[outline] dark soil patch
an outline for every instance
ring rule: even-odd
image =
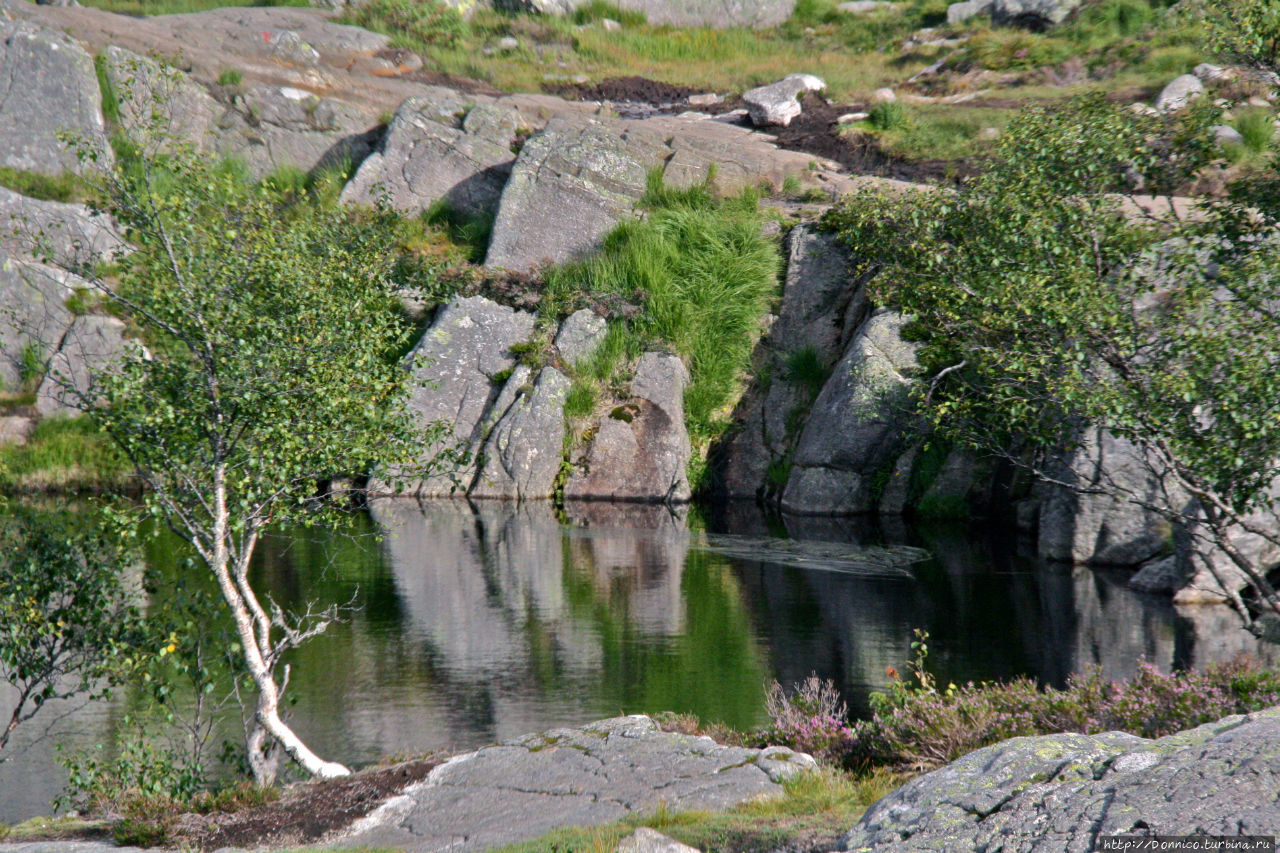
[[[546,92],[571,100],[588,101],[605,101],[663,106],[681,103],[691,95],[699,94],[702,90],[680,86],[636,76],[608,78],[595,84],[548,84],[543,87]]]
[[[207,850],[229,847],[255,848],[267,845],[293,845],[314,842],[331,832],[344,828],[374,810],[385,800],[426,777],[440,762],[433,760],[415,760],[392,766],[364,771],[345,777],[298,785],[286,791],[278,801],[235,813],[204,816],[186,815],[172,835],[172,842]]]
[[[863,107],[856,105],[830,105],[820,98],[809,94],[803,100],[803,111],[788,127],[769,129],[781,148],[803,152],[835,161],[854,174],[873,175],[911,182],[953,182],[980,172],[980,162],[973,160],[915,160],[899,157],[883,150],[875,137],[867,134],[838,134],[839,117],[854,112],[863,111]]]

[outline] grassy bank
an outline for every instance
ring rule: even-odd
[[[776,242],[763,235],[758,196],[750,191],[734,198],[715,198],[704,185],[677,191],[664,186],[655,172],[642,206],[646,218],[622,223],[606,237],[599,252],[587,260],[549,270],[539,306],[544,315],[558,319],[583,304],[627,304],[638,309],[632,318],[615,317],[597,354],[577,367],[566,407],[567,415],[581,427],[623,398],[635,359],[645,350],[664,349],[679,354],[691,372],[684,398],[686,425],[695,448],[690,478],[696,481],[707,445],[728,427],[732,408],[747,381],[751,354],[761,331],[761,321],[777,292],[782,259]]]
[[[113,443],[85,418],[56,417],[44,420],[35,425],[25,444],[0,446],[0,492],[23,493],[94,491],[126,492],[132,485],[132,468]]]

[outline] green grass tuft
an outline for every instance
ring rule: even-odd
[[[578,25],[584,25],[605,19],[609,19],[629,27],[642,26],[647,23],[647,17],[642,11],[634,10],[625,10],[606,0],[590,0],[590,2],[576,8],[571,15],[573,22]]]
[[[780,259],[776,246],[761,235],[758,197],[751,193],[729,200],[714,200],[704,187],[673,189],[652,182],[645,204],[649,211],[648,219],[623,223],[607,236],[599,254],[585,261],[549,270],[542,309],[558,315],[569,312],[582,297],[614,296],[642,306],[641,314],[632,321],[615,321],[599,352],[586,367],[587,374],[616,385],[623,359],[647,348],[669,348],[679,354],[690,368],[691,382],[685,393],[686,421],[696,444],[720,433],[727,422],[728,409],[740,388],[759,329],[759,322],[776,291]]]
[[[50,176],[8,167],[0,166],[0,185],[31,198],[48,201],[71,202],[84,199],[86,187],[81,179],[69,172],[54,176]]]
[[[1242,145],[1249,153],[1260,154],[1268,152],[1273,146],[1276,134],[1275,122],[1276,114],[1270,109],[1263,107],[1242,110],[1232,122],[1232,127],[1240,133],[1243,138]]]

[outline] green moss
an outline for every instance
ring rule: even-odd
[[[119,99],[109,75],[107,65],[107,60],[105,54],[97,54],[93,59],[101,97],[101,107],[104,118],[110,125],[118,124],[120,120],[120,108]]]
[[[50,176],[8,167],[0,166],[0,185],[31,198],[48,201],[70,202],[82,199],[85,193],[85,185],[78,177],[70,173]]]

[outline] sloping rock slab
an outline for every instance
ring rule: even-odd
[[[1233,717],[1154,741],[1116,732],[1091,736],[1068,734],[1014,739],[977,751],[941,769],[917,779],[872,806],[844,840],[842,850],[884,853],[903,851],[1034,851],[1078,853],[1100,849],[1098,840],[1113,835],[1276,835],[1280,828],[1280,708],[1257,714]]]
[[[435,102],[410,99],[401,106],[390,124],[380,150],[369,156],[342,193],[341,201],[369,203],[383,193],[392,206],[413,215],[426,210],[437,201],[444,200],[455,210],[469,217],[494,213],[516,156],[510,150],[519,115],[513,110],[486,104],[472,108],[461,123],[440,115]]]
[[[477,851],[535,838],[561,826],[587,826],[614,821],[629,814],[649,812],[664,803],[672,811],[696,809],[722,810],[758,796],[782,793],[780,782],[814,765],[811,757],[779,747],[760,750],[721,746],[708,738],[661,732],[648,716],[630,716],[597,722],[581,728],[551,730],[459,756],[432,771],[430,776],[364,819],[340,838],[332,839],[334,846],[394,848],[419,851]]]
[[[103,119],[99,106],[99,91],[92,58],[67,35],[27,23],[0,19],[0,137],[0,165],[51,175],[82,169],[78,159],[56,136],[59,131],[66,130],[78,135],[95,148],[103,161],[110,162],[111,152],[106,142]]]
[[[503,192],[486,259],[487,266],[527,272],[547,261],[562,262],[588,253],[615,224],[630,213],[645,191],[648,170],[664,162],[668,152],[660,137],[638,131],[619,135],[617,124],[574,115],[554,117],[541,132],[528,140],[522,149]]]

